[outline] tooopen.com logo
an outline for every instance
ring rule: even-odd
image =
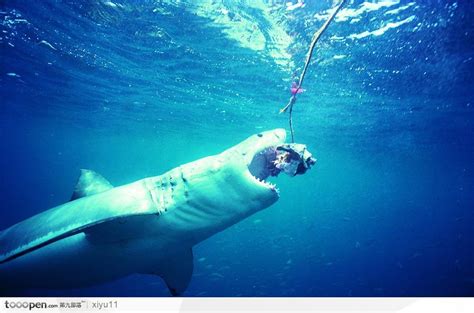
[[[25,302],[17,301],[16,302],[10,301],[5,301],[5,308],[8,309],[26,309],[30,310],[35,309],[45,309],[48,307],[46,302],[33,302],[23,301]]]

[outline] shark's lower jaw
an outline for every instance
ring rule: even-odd
[[[276,184],[274,184],[270,182],[254,177],[257,183],[261,184],[264,187],[276,193],[276,194],[279,198],[280,192],[278,188],[277,188]]]

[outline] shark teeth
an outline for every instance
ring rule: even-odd
[[[276,192],[279,196],[280,192],[276,185],[270,182],[268,182],[263,179],[256,177],[252,175],[255,180],[259,182],[259,183],[272,190]]]

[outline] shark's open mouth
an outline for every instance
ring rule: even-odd
[[[248,166],[248,170],[249,172],[257,182],[274,191],[279,192],[275,184],[274,184],[265,180],[270,176],[278,176],[279,173],[283,172],[291,177],[300,174],[304,174],[316,161],[307,150],[305,145],[299,144],[283,144],[281,145],[268,147],[255,154]]]
[[[250,173],[257,182],[268,188],[277,192],[278,194],[278,190],[276,187],[276,185],[264,180],[271,176],[277,176],[280,171],[276,167],[275,162],[277,159],[277,152],[276,147],[268,147],[259,152],[255,154],[252,160],[248,166],[248,169]]]

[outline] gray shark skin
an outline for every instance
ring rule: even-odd
[[[284,143],[287,134],[282,128],[254,135],[217,155],[206,157],[170,170],[162,175],[143,179],[123,186],[115,187],[94,171],[83,170],[70,201],[36,215],[0,232],[0,290],[6,293],[31,288],[63,289],[84,287],[102,283],[136,273],[155,274],[163,278],[172,295],[179,295],[184,292],[192,276],[193,266],[192,247],[196,244],[276,202],[279,198],[278,191],[274,185],[254,176],[249,170],[249,166],[256,155],[268,149]]]

